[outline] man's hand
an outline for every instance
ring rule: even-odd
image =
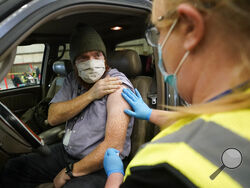
[[[118,79],[120,78],[114,77],[107,76],[106,78],[102,79],[101,79],[94,84],[92,88],[88,91],[90,94],[93,100],[99,99],[108,94],[112,93],[118,89],[119,89],[122,84],[122,81]]]
[[[61,170],[54,179],[53,182],[55,188],[61,188],[66,182],[66,181],[70,180],[70,177],[64,172],[66,171],[65,168]]]

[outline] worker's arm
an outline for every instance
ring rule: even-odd
[[[71,100],[70,100],[63,102],[52,103],[49,108],[48,115],[48,123],[53,126],[64,122],[72,118],[78,114],[80,112],[89,104],[93,101],[113,92],[120,88],[122,82],[117,78],[115,77],[107,77],[103,79],[102,79],[95,83],[93,87],[89,90],[83,94]]]
[[[124,112],[130,116],[132,116],[139,119],[148,120],[157,125],[160,127],[164,127],[166,124],[167,123],[174,123],[168,121],[168,115],[171,113],[175,113],[173,112],[166,111],[160,110],[156,110],[149,108],[145,102],[143,100],[138,90],[136,88],[134,93],[129,89],[123,89],[122,95],[124,99],[128,102],[128,104],[132,107],[133,111],[126,109]]]
[[[168,118],[171,113],[176,113],[174,112],[162,110],[158,110],[152,109],[152,113],[151,113],[149,121],[155,124],[156,126],[157,124],[160,128],[164,128],[172,124],[173,122],[174,124],[174,121],[169,119],[170,118]]]
[[[122,182],[123,180],[124,172],[124,168],[123,163],[119,156],[119,151],[113,148],[109,148],[106,152],[104,158],[103,165],[108,178],[107,179],[105,186],[105,188],[118,188]]]
[[[117,90],[113,93],[108,96],[107,103],[107,120],[106,125],[105,136],[104,141],[97,146],[94,150],[78,162],[74,163],[73,168],[73,175],[77,177],[78,176],[82,176],[98,170],[103,167],[103,160],[105,152],[109,147],[115,148],[121,152],[122,152],[126,137],[128,125],[130,120],[130,117],[123,113],[124,109],[130,108],[126,102],[121,96],[122,88]],[[61,187],[59,185],[63,186],[69,178],[65,173],[65,169],[62,169],[60,173],[56,177],[54,180],[55,187]]]
[[[105,185],[105,188],[119,188],[123,181],[123,177],[125,177],[120,173],[112,173],[108,178]]]

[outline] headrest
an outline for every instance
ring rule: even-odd
[[[142,64],[139,56],[136,51],[132,50],[123,50],[119,51],[115,51],[113,55],[112,54],[108,62],[110,67],[118,69],[121,73],[122,72],[129,78],[133,77],[138,76],[141,74],[142,68]]]
[[[60,75],[61,76],[67,76],[69,72],[70,73],[72,70],[72,66],[70,60],[57,60],[59,61],[55,61],[53,64],[52,68],[55,73]]]

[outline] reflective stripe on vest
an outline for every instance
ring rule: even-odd
[[[164,162],[168,163],[184,174],[188,178],[197,186],[206,187],[250,187],[250,141],[227,129],[214,122],[209,121],[207,122],[201,119],[198,119],[170,134],[144,145],[133,160],[132,160],[127,169],[126,175],[130,174],[129,169],[134,166],[145,165],[155,165]],[[232,169],[225,168],[214,180],[209,179],[210,175],[222,165],[221,158],[223,152],[229,148],[237,148],[242,154],[243,158],[242,163],[238,168]]]

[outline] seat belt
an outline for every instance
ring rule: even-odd
[[[157,106],[157,86],[156,77],[154,73],[154,76],[152,78],[152,82],[150,87],[149,92],[147,96],[150,100],[150,107],[152,108],[156,108]]]

